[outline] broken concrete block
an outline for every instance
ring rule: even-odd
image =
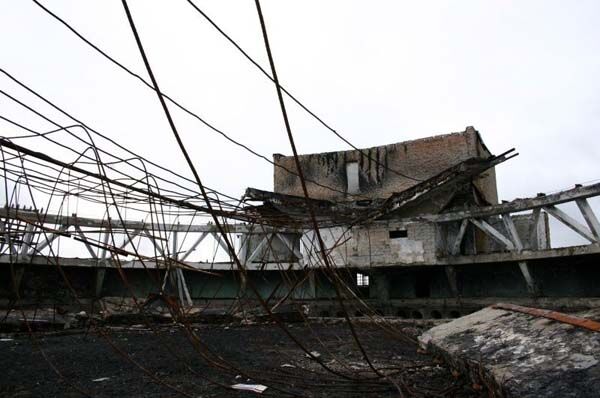
[[[475,384],[485,385],[499,397],[585,397],[600,396],[600,333],[563,323],[516,312],[488,307],[482,310],[431,329],[420,336],[419,340],[421,345],[428,350],[442,355],[460,372],[467,374]],[[579,316],[594,316],[593,312]]]

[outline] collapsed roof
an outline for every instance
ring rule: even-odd
[[[395,192],[386,198],[367,198],[361,197],[353,200],[337,201],[318,199],[248,188],[244,197],[246,202],[263,202],[259,205],[248,205],[245,210],[268,224],[307,227],[311,225],[309,206],[320,224],[325,226],[342,225],[353,225],[376,220],[414,216],[422,214],[436,214],[441,212],[490,204],[473,182],[481,174],[499,164],[517,155],[513,148],[497,156],[491,155],[485,158],[474,157],[461,161],[431,177],[399,192]]]

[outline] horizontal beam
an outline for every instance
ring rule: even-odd
[[[138,260],[124,260],[120,261],[120,266],[115,265],[115,261],[109,261],[99,266],[98,259],[88,258],[76,258],[58,257],[58,264],[62,267],[102,268],[113,269],[121,268],[124,269],[168,269],[164,261],[158,262],[151,260],[140,261]],[[181,268],[187,271],[193,272],[194,270],[203,271],[237,271],[237,266],[231,262],[216,262],[212,263],[200,262],[186,262],[182,262],[188,267],[175,263],[170,264],[170,268]],[[288,270],[304,270],[302,264],[281,262],[282,263],[248,263],[245,268],[250,271],[257,270],[270,270],[275,271]],[[48,265],[56,268],[55,258],[43,256],[33,256],[23,260],[20,264],[16,262],[15,256],[13,256],[12,264],[33,265]],[[10,255],[0,255],[0,267],[7,266],[11,263],[10,259]]]
[[[434,266],[457,265],[474,265],[490,263],[516,263],[524,261],[600,254],[600,245],[596,244],[542,250],[524,250],[520,252],[502,252],[472,255],[449,256],[429,262],[403,264],[399,263],[386,263],[350,260],[343,268],[373,268]],[[229,261],[212,263],[204,262],[186,262],[173,263],[171,267],[189,270],[188,266],[199,271],[216,271],[237,270],[235,264]],[[247,270],[305,270],[305,267],[314,268],[322,268],[311,263],[307,265],[302,261],[291,263],[287,262],[271,263],[247,263]],[[75,258],[59,257],[59,265],[70,267],[98,267],[98,260],[89,258]],[[38,256],[27,257],[21,260],[21,264],[48,265],[55,266],[54,257]],[[144,267],[141,261],[135,260],[121,260],[121,268],[143,269]],[[5,254],[0,256],[0,266],[11,264],[11,255]],[[144,260],[145,268],[153,269],[157,268],[157,262],[153,260]],[[112,261],[106,263],[106,268],[118,268]],[[166,269],[165,261],[158,262],[158,268]],[[19,260],[12,256],[12,263],[17,265]]]
[[[434,265],[444,265],[477,264],[492,263],[515,262],[555,258],[577,256],[595,254],[600,254],[600,245],[596,244],[588,244],[590,245],[575,246],[551,249],[537,250],[524,250],[520,252],[499,252],[473,255],[455,256],[450,256],[437,259]]]
[[[70,216],[47,214],[40,213],[33,211],[10,208],[8,210],[4,209],[0,209],[0,219],[16,219],[21,220],[35,224],[46,224],[76,226],[90,228],[107,229],[110,225],[110,229],[115,233],[118,233],[124,229],[130,230],[141,230],[146,229],[150,231],[183,232],[195,233],[210,232],[219,232],[218,228],[213,224],[173,224],[151,223],[139,221],[124,220],[123,224],[119,220],[109,219],[98,219],[94,218],[80,217],[75,214]],[[226,233],[262,233],[276,230],[273,227],[265,226],[258,228],[259,224],[246,224],[239,223],[235,224],[224,224],[223,228]],[[292,228],[277,228],[276,231],[293,233],[302,231]]]
[[[532,198],[517,199],[510,202],[495,205],[480,207],[468,210],[438,214],[424,215],[404,220],[397,220],[406,222],[413,221],[448,222],[461,220],[467,218],[483,218],[506,213],[511,213],[535,209],[547,206],[555,205],[579,199],[583,199],[600,195],[600,183],[576,188],[548,195],[539,196]]]

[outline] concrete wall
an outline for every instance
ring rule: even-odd
[[[463,132],[455,133],[365,149],[361,152],[355,150],[305,155],[299,156],[302,169],[307,179],[332,188],[328,189],[307,181],[309,194],[313,198],[337,201],[357,199],[386,198],[394,193],[406,190],[418,182],[389,171],[393,170],[420,180],[425,180],[460,162],[473,157],[488,157],[490,153],[481,141],[479,134],[474,128],[469,127]],[[280,167],[274,167],[274,191],[278,193],[303,196],[299,178],[295,175],[296,169],[293,157],[275,154],[274,163]],[[494,169],[490,169],[482,175],[476,184],[489,203],[498,203]],[[357,162],[359,173],[359,197],[347,194],[348,181],[346,175],[347,163]]]
[[[524,249],[550,249],[550,242],[548,218],[547,212],[541,212],[539,223],[537,226],[536,242],[530,242],[530,234],[534,219],[532,213],[521,214],[512,216],[515,227],[523,245]],[[491,225],[505,236],[510,237],[509,233],[504,224],[500,218],[496,218],[488,220]],[[484,251],[479,252],[493,252],[504,251],[506,250],[505,246],[494,240],[489,239],[488,244]]]
[[[426,222],[401,223],[393,220],[381,221],[368,225],[355,227],[348,229],[343,227],[327,228],[321,228],[321,235],[326,246],[330,251],[331,262],[337,266],[360,267],[371,267],[383,265],[401,265],[430,264],[435,262],[437,252],[438,234],[435,224]],[[313,231],[308,231],[302,238],[302,249],[303,259],[310,259],[310,265],[315,266],[320,265],[322,261]]]

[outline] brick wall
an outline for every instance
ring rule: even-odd
[[[442,135],[365,149],[361,152],[354,150],[304,155],[300,155],[301,166],[307,180],[309,195],[314,198],[338,201],[357,199],[386,198],[396,192],[400,192],[414,185],[418,182],[394,173],[390,170],[421,180],[425,180],[458,163],[472,157],[488,157],[490,153],[481,141],[478,133],[473,127],[469,127],[463,132]],[[295,175],[296,169],[293,157],[275,154],[274,159],[276,166],[274,172],[274,191],[278,193],[303,196],[299,178]],[[476,184],[490,203],[497,203],[496,183],[494,170],[490,169],[480,177]],[[346,163],[357,162],[359,167],[359,193],[355,196],[347,194]],[[326,186],[322,187],[313,182]]]

